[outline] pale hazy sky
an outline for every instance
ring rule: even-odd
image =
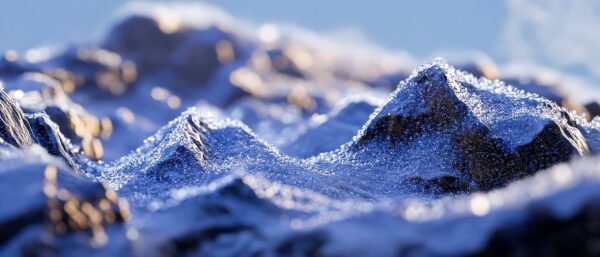
[[[332,0],[325,1],[319,0],[254,0],[250,1],[228,0],[204,1],[221,7],[234,16],[257,22],[282,22],[296,24],[316,31],[327,32],[342,29],[358,30],[369,40],[387,48],[405,50],[417,55],[426,55],[439,50],[475,49],[490,53],[494,51],[496,38],[505,18],[505,7],[503,1],[482,1],[478,0],[452,1],[423,0],[417,1],[380,0],[372,1]],[[20,0],[16,1],[1,1],[0,6],[0,51],[11,49],[22,51],[32,47],[49,44],[59,44],[71,41],[89,40],[100,34],[116,10],[128,1],[122,0],[94,0],[90,1],[72,0]]]

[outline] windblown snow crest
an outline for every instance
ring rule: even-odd
[[[373,65],[385,60],[379,55],[356,56],[350,51],[323,51],[318,43],[279,33],[276,26],[258,27],[258,37],[236,30],[242,26],[231,20],[226,24],[182,24],[161,16],[139,14],[121,19],[101,45],[72,46],[39,61],[0,59],[0,77],[5,85],[0,95],[0,204],[0,256],[36,255],[157,256],[505,256],[513,254],[598,255],[598,248],[586,242],[599,236],[600,160],[594,156],[600,149],[600,122],[574,113],[554,102],[499,81],[473,77],[438,59],[408,74],[405,70]],[[393,93],[386,89],[399,82]],[[343,102],[340,97],[358,95]]]

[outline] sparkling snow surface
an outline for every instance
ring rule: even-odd
[[[350,49],[305,31],[271,25],[254,26],[220,13],[196,19],[182,10],[148,6],[141,12],[125,15],[107,33],[104,41],[91,44],[29,50],[24,56],[6,56],[0,60],[2,87],[0,106],[0,256],[41,255],[90,256],[438,256],[534,254],[598,254],[599,221],[600,173],[600,121],[567,108],[573,106],[547,99],[498,80],[485,79],[484,68],[475,68],[478,78],[438,58],[411,71],[412,59],[371,49]]]

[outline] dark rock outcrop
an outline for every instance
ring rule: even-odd
[[[70,144],[62,135],[58,127],[45,113],[25,114],[22,110],[4,91],[0,91],[0,108],[2,109],[0,113],[0,134],[4,142],[18,148],[28,148],[34,144],[38,144],[45,148],[49,153],[65,160],[68,165],[73,168],[77,167],[75,159],[76,154],[73,150]]]
[[[481,189],[492,189],[549,167],[557,163],[567,161],[574,155],[583,155],[589,151],[586,140],[569,114],[557,106],[543,99],[519,93],[505,85],[487,85],[453,69],[444,64],[435,64],[422,70],[400,86],[392,98],[365,127],[363,133],[353,148],[358,151],[370,148],[393,148],[397,145],[411,145],[415,142],[426,143],[428,137],[444,137],[451,145],[448,152],[444,152],[439,149],[430,149],[423,152],[401,153],[392,150],[392,154],[410,154],[415,158],[424,155],[449,156],[452,160],[452,166],[439,168],[453,171],[454,176],[459,177],[465,175],[477,183]]]
[[[29,147],[35,142],[31,135],[31,130],[23,112],[3,90],[0,93],[0,136],[3,141],[15,147]]]

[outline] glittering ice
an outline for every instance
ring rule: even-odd
[[[590,241],[598,236],[600,184],[600,119],[589,119],[552,101],[490,78],[484,67],[463,65],[482,77],[478,78],[437,59],[408,73],[410,59],[367,48],[348,49],[302,30],[273,24],[245,24],[214,8],[133,5],[138,11],[122,16],[99,44],[29,50],[21,59],[12,52],[0,60],[0,76],[3,86],[0,99],[0,204],[0,256],[35,254],[78,256],[441,256],[535,254],[578,255],[599,254]],[[191,10],[203,10],[201,19]]]

